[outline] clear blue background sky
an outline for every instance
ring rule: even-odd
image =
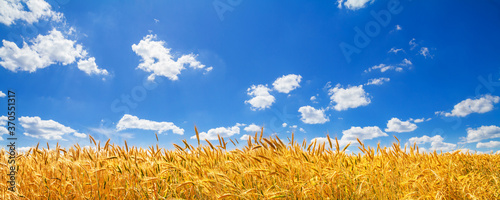
[[[326,1],[212,1],[53,1],[33,0],[25,1],[1,0],[0,15],[0,95],[11,89],[17,92],[17,117],[25,117],[18,122],[18,147],[30,147],[39,142],[68,147],[77,142],[81,145],[88,145],[88,139],[81,134],[88,134],[102,141],[112,138],[112,142],[145,147],[156,144],[155,131],[159,133],[160,146],[168,148],[184,139],[193,144],[194,125],[209,138],[218,132],[240,140],[243,135],[256,133],[252,124],[265,127],[265,136],[275,134],[284,139],[293,132],[299,140],[331,136],[350,142],[353,136],[361,136],[368,145],[390,145],[398,137],[402,143],[417,142],[424,148],[448,151],[459,148],[487,152],[500,150],[500,112],[499,108],[500,80],[500,3],[494,0],[462,1],[401,0],[397,1],[368,0]],[[365,37],[370,41],[362,46],[355,44],[360,34],[356,29],[367,35],[367,28],[374,33]],[[390,13],[390,19],[381,17],[388,24],[384,27],[371,13]],[[0,99],[0,116],[6,116],[7,96]],[[347,57],[341,44],[351,45],[357,51]],[[183,67],[175,80],[164,75]],[[60,48],[56,40],[70,42],[67,49]],[[290,91],[272,86],[281,76],[283,81],[279,84]],[[400,3],[395,7],[401,12],[390,12],[390,3]],[[134,106],[127,105],[122,98],[129,95]],[[8,135],[4,134],[0,144],[6,147]],[[199,63],[182,62],[183,55]],[[252,85],[263,87],[252,95]],[[50,48],[43,40],[57,44]],[[155,80],[146,79],[156,72]],[[144,84],[155,87],[145,89]],[[30,6],[34,1],[41,4]],[[173,132],[180,129],[183,134]],[[10,69],[8,62],[14,62]]]

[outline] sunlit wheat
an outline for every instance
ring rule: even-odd
[[[175,150],[167,150],[156,145],[146,149],[128,146],[126,142],[124,147],[113,144],[108,140],[103,147],[89,135],[93,148],[82,148],[77,144],[67,150],[59,147],[42,149],[37,146],[25,153],[20,153],[18,157],[17,194],[7,191],[6,176],[0,176],[1,199],[255,199],[270,199],[274,198],[295,199],[500,199],[500,154],[472,154],[468,152],[432,153],[419,152],[418,146],[402,147],[396,142],[391,148],[383,147],[371,148],[358,141],[361,154],[346,154],[347,147],[339,146],[338,140],[327,136],[327,143],[314,142],[309,144],[305,141],[300,145],[292,135],[287,144],[277,137],[264,138],[262,131],[249,138],[246,147],[228,150],[228,142],[219,136],[219,144],[215,146],[207,140],[204,146],[200,140],[198,132],[195,127],[199,147],[190,146],[185,139],[180,145],[174,144]],[[7,174],[7,152],[2,150],[0,160],[0,173]],[[238,141],[229,140],[234,145],[238,145]]]

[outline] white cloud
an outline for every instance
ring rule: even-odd
[[[61,21],[63,15],[60,13],[52,11],[50,4],[49,4],[43,0],[2,0],[0,3],[0,22],[8,26],[15,23],[17,21],[24,21],[29,24],[32,24],[42,19],[43,20]]]
[[[416,45],[415,38],[414,38],[409,42],[410,48],[410,50],[412,50],[417,46],[419,45],[417,43]]]
[[[412,146],[415,142],[417,145],[422,144],[431,143],[431,147],[429,149],[425,148],[419,146],[419,150],[423,151],[424,152],[431,152],[435,150],[438,151],[442,151],[446,152],[447,151],[451,151],[455,149],[457,145],[456,144],[448,143],[443,142],[444,138],[443,139],[440,135],[436,135],[432,137],[425,135],[421,137],[414,137],[410,138],[408,143],[407,144],[408,146]]]
[[[95,74],[108,75],[108,71],[104,69],[99,69],[96,63],[95,62],[95,58],[93,57],[91,57],[86,60],[80,59],[77,64],[79,69],[83,71],[89,75]]]
[[[14,72],[21,71],[25,71],[34,72],[38,69],[44,68],[52,64],[59,63],[66,65],[73,63],[78,58],[83,57],[84,51],[79,44],[75,45],[75,41],[65,39],[61,32],[54,29],[47,35],[39,35],[31,41],[32,45],[28,45],[25,41],[22,46],[24,47],[20,48],[14,43],[9,41],[3,40],[3,47],[0,47],[0,59],[1,57],[0,65],[9,70]]]
[[[69,127],[63,125],[55,121],[51,120],[42,120],[40,117],[37,116],[33,117],[19,117],[19,121],[25,132],[24,135],[36,138],[42,138],[48,140],[65,140],[62,136],[73,133],[77,137],[82,137],[80,138],[86,137],[86,134],[79,133],[73,129]]]
[[[422,47],[419,52],[421,55],[425,57],[425,58],[430,57],[432,58],[432,55],[430,53],[428,48],[426,47]]]
[[[304,133],[306,133],[306,132],[303,128],[299,128],[299,132],[300,131]]]
[[[311,141],[309,142],[314,143],[315,140],[317,144],[324,144],[322,143],[328,144],[329,142],[327,138],[325,137],[318,137],[311,139]]]
[[[315,96],[311,96],[310,99],[312,103],[319,103],[315,100],[317,100],[317,97]]]
[[[387,132],[395,132],[399,133],[406,132],[411,132],[417,129],[417,125],[410,122],[410,120],[406,121],[401,121],[401,120],[397,118],[393,118],[387,122],[387,128],[384,130]]]
[[[146,72],[151,72],[151,74],[148,78],[148,80],[153,81],[156,76],[163,76],[168,78],[171,80],[178,80],[178,75],[184,70],[186,65],[194,69],[202,69],[206,67],[202,64],[196,59],[196,55],[192,54],[182,55],[175,61],[173,57],[170,52],[171,49],[165,47],[165,41],[156,40],[157,35],[150,35],[145,36],[138,44],[132,44],[132,49],[136,54],[142,58],[138,68]],[[208,69],[209,71],[212,69]]]
[[[412,121],[415,123],[420,123],[425,121],[425,118],[420,118],[422,119],[416,119]]]
[[[349,142],[354,143],[358,142],[357,141],[357,137],[360,141],[372,139],[374,138],[388,136],[387,134],[382,131],[379,127],[375,126],[371,126],[360,128],[362,127],[356,127],[352,126],[350,129],[342,131],[343,135],[339,142],[340,145],[343,146],[347,145]]]
[[[383,78],[377,78],[368,80],[368,81],[369,82],[364,85],[381,85],[385,82],[389,82],[390,80],[390,78],[386,78],[382,77]]]
[[[281,77],[275,80],[275,81],[273,84],[274,89],[279,92],[282,93],[286,93],[286,94],[295,89],[299,87],[300,87],[300,83],[302,78],[300,75],[290,74],[288,75],[284,75]]]
[[[486,143],[480,143],[482,142],[477,143],[476,148],[495,148],[500,147],[500,141],[490,141]]]
[[[396,54],[401,51],[404,52],[404,50],[402,48],[398,49],[394,47],[392,47],[388,52],[388,53],[392,53]]]
[[[483,96],[478,99],[467,99],[462,101],[454,106],[454,108],[451,113],[447,113],[440,111],[436,112],[436,114],[440,114],[445,116],[448,117],[452,116],[453,117],[464,117],[472,113],[485,113],[490,111],[493,110],[494,106],[493,104],[499,103],[500,99],[500,97],[496,96],[488,95],[484,95],[486,96]]]
[[[253,96],[253,98],[249,100],[245,101],[245,103],[247,103],[251,105],[251,109],[255,111],[256,110],[262,110],[270,107],[275,101],[275,97],[271,95],[270,94],[271,89],[268,88],[267,85],[257,85],[259,86],[252,85],[251,88],[247,88],[247,93],[249,96]]]
[[[82,66],[79,65],[79,68],[89,74],[89,69],[83,68],[88,61],[93,61],[93,66],[86,65],[93,68],[95,72],[99,72],[103,73],[108,71],[98,69],[93,57],[86,61],[80,60],[87,57],[87,53],[80,44],[76,44],[76,41],[66,39],[65,36],[59,31],[53,28],[48,35],[39,35],[30,41],[31,45],[25,42],[24,41],[21,49],[13,42],[2,40],[3,45],[0,49],[0,65],[5,68],[13,72],[22,71],[35,72],[36,70],[45,68],[53,64],[57,64],[68,65],[76,62],[77,59],[80,59],[79,64],[82,62]]]
[[[467,129],[467,137],[465,138],[460,138],[463,140],[468,143],[478,142],[483,140],[496,138],[500,138],[500,127],[493,125],[489,126],[482,126],[476,129],[470,128]]]
[[[0,92],[0,98],[2,98],[6,96],[6,94],[1,91]]]
[[[287,123],[283,123],[282,125],[283,127],[287,127]]]
[[[324,112],[326,112],[322,109],[316,109],[310,106],[302,106],[304,107],[300,107],[298,111],[301,113],[301,121],[307,124],[323,124],[329,121],[328,116],[327,118]]]
[[[81,138],[86,138],[87,136],[87,134],[75,132],[74,133],[73,132],[74,136]]]
[[[382,73],[387,71],[390,70],[394,70],[398,72],[400,72],[404,69],[400,67],[396,67],[391,65],[379,64],[380,65],[376,65],[372,67],[371,67],[364,71],[366,73],[370,72],[374,70],[378,70],[379,69]]]
[[[251,133],[259,132],[261,131],[261,127],[254,124],[252,124],[248,126],[243,129],[247,132],[253,132]]]
[[[200,140],[206,140],[204,139],[211,140],[218,140],[218,135],[220,135],[222,137],[230,137],[232,136],[240,133],[240,126],[243,126],[243,124],[241,124],[237,123],[235,126],[231,127],[220,127],[208,130],[207,132],[203,132],[199,133]],[[190,138],[192,139],[196,139],[196,135],[195,135]]]
[[[171,131],[175,134],[183,135],[184,133],[184,129],[177,127],[174,123],[170,122],[159,122],[142,119],[140,119],[136,116],[128,115],[130,114],[125,114],[119,121],[117,125],[116,124],[117,131],[121,131],[127,129],[134,129],[151,130],[156,131],[160,134],[167,131]]]
[[[4,139],[1,136],[5,134],[6,135],[10,134],[9,133],[9,131],[4,126],[8,125],[7,124],[7,120],[8,120],[7,116],[0,116],[0,141]]]
[[[411,61],[405,58],[399,65],[402,66],[408,66],[413,65]]]
[[[4,126],[7,125],[8,117],[6,116],[0,116],[0,126]]]
[[[26,152],[30,150],[31,148],[35,148],[33,147],[20,147],[17,149],[21,152]]]
[[[252,137],[250,135],[246,134],[245,134],[241,136],[240,139],[241,140],[247,141],[249,138],[250,137]]]
[[[368,95],[363,88],[363,85],[349,87],[345,89],[344,88],[340,88],[340,84],[337,84],[335,88],[330,88],[329,93],[331,101],[337,103],[334,107],[335,110],[339,111],[346,110],[350,108],[356,108],[361,106],[365,106],[371,103],[371,101]]]
[[[337,0],[338,6],[338,8],[342,8],[342,5],[348,9],[355,10],[362,8],[366,7],[365,6],[368,2],[372,3],[376,0]]]
[[[399,31],[400,30],[402,30],[402,27],[400,25],[396,25],[395,29]]]
[[[204,74],[203,72],[204,75],[209,74],[207,73],[213,70],[213,67],[211,66],[206,68]]]

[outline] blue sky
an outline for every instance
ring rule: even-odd
[[[6,116],[7,90],[13,90],[17,93],[18,146],[26,148],[40,143],[68,147],[74,144],[89,145],[88,134],[102,141],[109,139],[115,143],[145,147],[156,144],[155,132],[159,133],[160,146],[171,149],[173,143],[180,143],[184,139],[195,145],[194,124],[204,139],[217,139],[217,134],[241,141],[264,125],[265,136],[276,135],[285,140],[293,131],[297,139],[324,141],[327,133],[346,144],[359,138],[369,145],[390,146],[396,136],[404,143],[417,143],[426,150],[444,150],[467,149],[487,152],[500,150],[500,58],[498,54],[500,27],[500,2],[493,0],[475,1],[365,0],[294,1],[285,3],[278,1],[115,1],[88,1],[0,0],[0,104],[6,105],[0,120],[1,146],[7,146]]]

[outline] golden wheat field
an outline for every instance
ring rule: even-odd
[[[191,146],[184,140],[181,145],[174,144],[176,150],[167,150],[154,145],[146,149],[133,147],[110,144],[110,139],[103,145],[89,136],[94,148],[82,148],[78,144],[68,149],[46,147],[42,149],[37,147],[18,155],[17,162],[18,169],[16,194],[7,190],[7,152],[3,149],[0,162],[2,199],[500,199],[500,154],[476,154],[456,151],[449,153],[427,153],[419,152],[418,146],[403,147],[396,141],[391,148],[377,146],[376,148],[366,147],[358,140],[362,153],[348,155],[345,151],[347,147],[340,147],[337,140],[329,137],[327,143],[311,143],[294,141],[293,133],[286,143],[277,137],[262,138],[262,132],[248,139],[246,146],[240,149],[228,150],[229,145],[236,145],[240,141],[220,138],[217,144],[198,140],[198,147]]]

